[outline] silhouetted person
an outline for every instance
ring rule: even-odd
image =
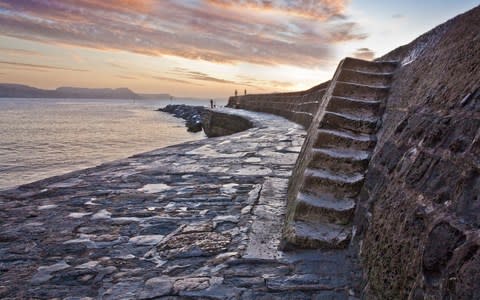
[[[239,96],[238,95],[238,91],[236,89],[235,91],[235,97]]]
[[[212,98],[210,101],[210,104],[211,108],[214,108],[214,103]]]
[[[245,89],[244,91],[244,95],[246,95],[247,94],[247,90]]]

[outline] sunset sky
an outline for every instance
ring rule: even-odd
[[[102,87],[128,87],[137,92],[154,93],[169,93],[177,96],[225,98],[236,90],[247,89],[250,94],[305,89],[330,79],[339,60],[347,55],[371,59],[408,42],[442,22],[479,4],[478,0],[405,0],[401,1],[343,0],[114,0],[0,0],[0,82],[25,84],[42,88],[55,88],[59,86]]]

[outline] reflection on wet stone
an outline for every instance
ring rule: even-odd
[[[317,295],[317,285],[312,290],[308,275],[294,280],[290,277],[294,272],[315,273],[307,264],[298,262],[317,259],[318,255],[307,253],[288,254],[277,251],[284,212],[288,177],[292,169],[305,132],[300,126],[275,116],[238,110],[224,109],[224,113],[233,113],[253,120],[257,127],[233,135],[191,142],[153,151],[79,172],[41,181],[19,189],[0,193],[0,283],[0,297],[14,298],[129,299],[151,299],[167,296],[217,299],[232,298],[248,298],[257,294],[269,298],[283,298],[272,289],[283,283],[302,289],[305,297]]]

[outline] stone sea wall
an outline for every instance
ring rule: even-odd
[[[328,81],[305,91],[287,93],[255,94],[230,97],[228,102],[227,107],[245,109],[253,111],[269,113],[284,117],[305,127],[308,128],[319,106],[320,102],[328,87],[329,83]]]
[[[418,38],[410,44],[399,48],[381,58],[385,60],[399,60],[401,64],[394,77],[377,146],[370,164],[362,195],[361,207],[357,212],[359,226],[364,237],[362,251],[367,282],[366,291],[367,298],[392,299],[480,299],[480,76],[480,6],[457,17]]]
[[[480,48],[480,6],[441,25],[410,43],[397,49],[382,57],[377,61],[398,61],[399,65],[392,79],[377,140],[355,211],[353,248],[358,247],[364,270],[363,296],[368,299],[480,299]],[[308,128],[330,83],[326,82],[305,92],[238,96],[230,98],[228,106],[270,113],[283,116]]]

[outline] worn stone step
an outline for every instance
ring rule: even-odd
[[[349,173],[356,173],[354,172],[363,173],[367,169],[371,154],[367,151],[348,149],[322,148],[312,148],[312,158],[308,165],[309,168],[318,169],[326,169],[334,172]]]
[[[349,244],[351,236],[351,229],[342,225],[316,222],[315,223],[311,223],[303,221],[294,221],[286,227],[284,234],[286,243],[283,248],[286,250],[296,248],[302,248],[306,249],[310,248],[337,249],[345,248]]]
[[[389,90],[389,86],[374,86],[355,83],[347,82],[337,81],[334,88],[332,95],[334,96],[345,97],[353,98],[361,100],[383,100],[387,98]]]
[[[352,69],[347,69],[343,68],[337,80],[344,82],[349,82],[363,84],[374,86],[381,86],[379,87],[389,86],[393,75],[392,73],[380,73],[361,71],[356,70]]]
[[[319,125],[319,128],[330,129],[345,129],[351,131],[355,133],[363,133],[370,134],[376,132],[379,124],[379,119],[375,117],[364,116],[360,115],[355,115],[347,113],[342,113],[326,111],[324,115],[322,120]]]
[[[347,69],[351,69],[359,71],[379,73],[393,73],[398,65],[398,62],[392,61],[377,62],[367,61],[359,59],[349,57],[344,59],[342,66],[342,68]]]
[[[318,101],[313,101],[311,102],[304,102],[296,104],[295,108],[294,109],[295,111],[310,112],[311,112],[315,113],[321,103]]]
[[[372,100],[365,100],[346,97],[341,97],[333,96],[330,100],[326,108],[328,111],[346,113],[354,114],[358,114],[371,117],[375,116],[379,116],[382,103],[382,101]]]
[[[325,194],[319,197],[305,193],[299,192],[297,196],[297,201],[295,209],[295,219],[297,220],[310,221],[315,222],[320,220],[328,223],[343,224],[347,224],[351,221],[355,208],[355,201],[347,198],[338,198],[330,194]]]
[[[313,148],[347,148],[359,150],[367,150],[372,149],[375,145],[377,139],[375,135],[361,134],[357,134],[346,131],[338,130],[322,129],[318,129],[316,139]]]
[[[323,193],[330,193],[338,197],[355,197],[359,193],[364,181],[364,174],[358,173],[347,174],[335,173],[326,170],[312,169],[306,169],[304,173],[304,183],[302,186],[302,190],[309,193],[320,197]]]
[[[305,127],[304,128],[308,129],[314,117],[313,114],[308,112],[295,111],[291,113],[293,121],[298,123]]]

